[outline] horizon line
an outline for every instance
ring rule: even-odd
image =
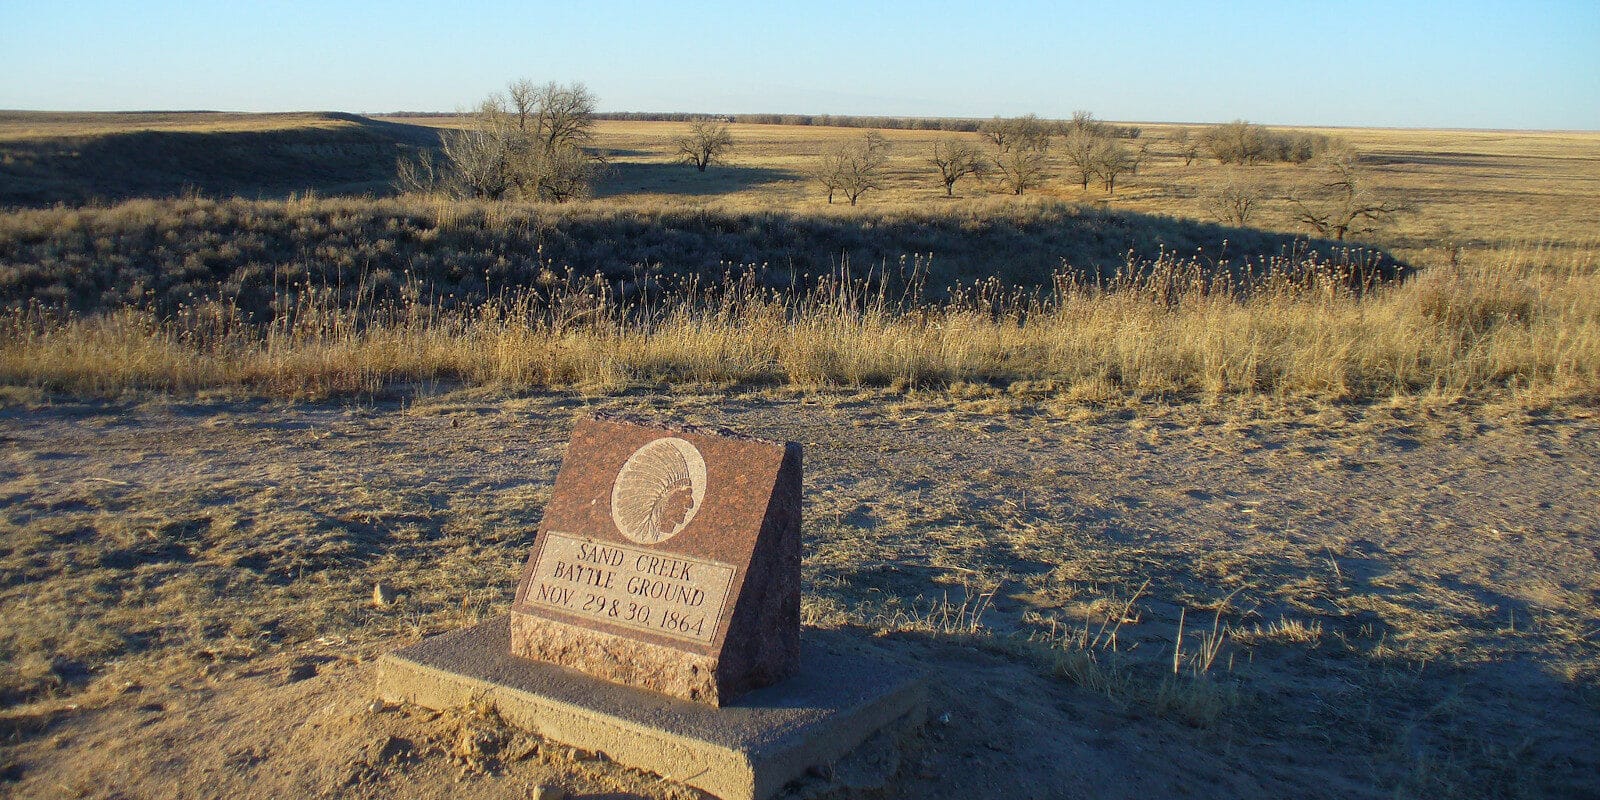
[[[1212,126],[1238,121],[1266,126],[1288,128],[1315,128],[1345,130],[1391,130],[1502,133],[1600,133],[1600,128],[1543,128],[1479,127],[1452,125],[1429,125],[1278,122],[1237,118],[1223,122],[1206,122],[1150,119],[1113,119],[1096,117],[1098,122],[1129,125]],[[0,113],[77,114],[221,114],[248,115],[348,114],[371,118],[416,116],[443,117],[469,116],[473,111],[429,111],[423,110],[351,111],[332,109],[313,109],[254,111],[213,108],[166,109],[112,109],[78,110],[35,108],[0,108]],[[974,116],[926,114],[858,114],[823,112],[768,111],[754,112],[730,112],[635,110],[598,110],[596,114],[678,115],[712,117],[775,116],[828,117],[848,119],[934,120],[980,121],[998,118],[1013,118],[1027,115],[1000,115]],[[1070,118],[1039,115],[1041,120],[1062,121]],[[809,127],[862,127],[814,125]],[[744,122],[743,124],[785,124]]]

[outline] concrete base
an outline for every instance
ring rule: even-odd
[[[613,761],[687,784],[727,800],[765,800],[816,766],[829,768],[879,730],[898,735],[917,730],[925,719],[926,687],[919,677],[870,653],[846,636],[818,631],[803,632],[800,673],[782,683],[741,696],[732,705],[717,708],[601,681],[565,668],[510,656],[508,617],[499,617],[466,629],[438,635],[383,657],[379,665],[379,697],[440,710],[483,699],[494,704],[503,719],[542,737],[586,750],[602,752]]]

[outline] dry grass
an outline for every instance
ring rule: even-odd
[[[872,621],[873,628],[892,633],[916,632],[951,637],[976,637],[988,632],[983,616],[991,609],[995,595],[1004,587],[999,583],[984,588],[969,583],[964,585],[960,602],[952,601],[947,591],[935,600],[919,596],[908,601],[892,600]]]
[[[934,209],[737,210],[720,201],[694,206],[637,206],[605,200],[552,205],[513,205],[415,197],[385,199],[301,196],[282,201],[202,198],[130,200],[109,206],[34,208],[0,216],[0,305],[40,304],[90,313],[134,304],[167,313],[213,299],[238,305],[252,322],[273,318],[302,284],[340,288],[340,305],[423,298],[427,303],[470,304],[546,284],[565,271],[604,278],[620,295],[659,294],[692,279],[720,283],[728,272],[754,271],[762,285],[804,289],[816,277],[848,267],[852,275],[898,273],[907,261],[927,273],[930,293],[971,281],[995,279],[1020,286],[1047,286],[1056,271],[1108,276],[1123,266],[1180,252],[1232,271],[1286,253],[1318,252],[1329,258],[1368,263],[1380,254],[1281,235],[1226,230],[1207,224],[1103,211],[1053,201],[965,202]]]
[[[99,402],[13,396],[0,417],[9,457],[0,469],[0,606],[12,624],[0,632],[0,726],[31,781],[68,773],[104,739],[119,748],[162,747],[196,771],[228,763],[196,747],[143,736],[148,704],[165,704],[172,725],[238,736],[237,704],[267,709],[308,661],[321,676],[412,639],[504,611],[575,414],[625,410],[804,441],[808,460],[803,618],[890,649],[933,674],[932,718],[951,711],[929,758],[941,771],[974,768],[962,754],[991,742],[1034,764],[1082,764],[1094,752],[1122,752],[1138,770],[1264,782],[1259,797],[1292,794],[1312,758],[1346,796],[1472,797],[1481,784],[1556,795],[1592,789],[1596,614],[1592,543],[1598,494],[1582,473],[1594,459],[1596,421],[1588,408],[1544,410],[1419,398],[1390,403],[1338,404],[1241,396],[1214,403],[1151,405],[1138,414],[1021,398],[1011,414],[987,409],[1017,398],[971,384],[943,393],[756,391],[575,397],[564,392],[515,397],[476,389],[397,402],[309,404],[168,400]],[[353,672],[352,683],[283,706],[261,730],[292,730],[332,697],[359,698],[370,674]],[[995,758],[977,764],[997,786],[1017,779],[1018,765]],[[953,795],[912,775],[909,795]],[[393,604],[371,602],[377,581],[398,591]],[[1097,788],[1117,785],[1113,777],[1079,777]],[[241,783],[263,776],[216,767]],[[122,786],[165,787],[155,775]],[[359,735],[361,719],[329,729]],[[50,783],[17,794],[50,796]]]
[[[1283,129],[1339,137],[1360,151],[1375,188],[1410,209],[1375,237],[1408,259],[1444,261],[1455,246],[1504,246],[1544,240],[1562,246],[1589,244],[1599,223],[1600,133],[1336,128]],[[733,207],[765,210],[826,208],[822,192],[803,177],[815,156],[832,144],[861,136],[862,129],[742,124],[732,126],[737,145],[729,164],[701,173],[677,162],[672,141],[687,129],[684,123],[603,121],[597,124],[596,147],[609,153],[613,169],[597,188],[601,198],[640,207],[698,204],[713,196]],[[1148,144],[1150,158],[1137,175],[1124,177],[1111,197],[1093,185],[1087,192],[1069,181],[1059,153],[1050,158],[1050,179],[1034,196],[1210,221],[1205,192],[1232,172],[1240,172],[1278,196],[1313,179],[1306,166],[1274,164],[1235,170],[1203,157],[1187,166],[1171,138],[1177,124],[1141,124],[1142,136],[1129,144]],[[0,115],[0,152],[23,143],[134,134],[256,134],[303,130],[352,130],[363,127],[359,117],[317,114],[71,114],[8,112]],[[927,157],[935,140],[952,135],[980,142],[976,134],[886,130],[893,154],[884,188],[865,197],[869,206],[945,207],[975,197],[1007,202],[993,181],[964,180],[956,185],[958,200],[947,200]],[[380,132],[410,143],[425,141],[432,128],[460,125],[459,118],[379,118]],[[1270,201],[1252,225],[1302,234],[1281,199]],[[300,190],[351,191],[308,181]],[[378,190],[372,183],[352,189],[356,194]],[[245,188],[248,176],[234,174],[232,182]],[[258,174],[258,183],[274,183],[274,175]],[[117,164],[95,164],[97,171],[116,170]],[[129,196],[112,188],[101,196]]]
[[[208,133],[263,132],[313,128],[332,128],[351,127],[359,124],[347,116],[311,113],[146,112],[96,113],[0,111],[0,142],[156,131],[163,132]]]
[[[1153,159],[1110,198],[1053,180],[1035,198],[1003,199],[979,181],[959,186],[966,199],[947,201],[921,156],[939,132],[888,131],[896,153],[884,190],[868,195],[869,209],[829,208],[801,176],[811,156],[859,130],[739,124],[734,164],[703,173],[670,162],[675,123],[603,122],[597,144],[613,153],[613,169],[589,205],[553,211],[408,200],[380,208],[369,201],[137,201],[108,209],[20,211],[5,216],[5,287],[13,302],[67,303],[104,312],[69,318],[20,307],[6,318],[0,343],[0,380],[15,386],[86,393],[226,391],[292,397],[371,394],[400,383],[457,382],[514,389],[710,385],[950,387],[972,385],[1083,402],[1238,394],[1354,399],[1510,395],[1531,403],[1594,397],[1600,361],[1594,162],[1600,138],[1587,134],[1333,130],[1365,152],[1377,188],[1414,208],[1376,237],[1423,270],[1414,281],[1365,293],[1347,291],[1325,263],[1271,254],[1274,240],[1260,239],[1255,265],[1290,277],[1239,293],[1207,262],[1223,244],[1191,258],[1156,246],[1211,236],[1261,237],[1157,216],[1078,216],[1060,201],[1107,203],[1113,208],[1203,220],[1202,190],[1223,168],[1203,161],[1185,167],[1170,146],[1171,126],[1144,126]],[[155,127],[213,130],[354,123],[322,117],[36,115],[0,121],[8,141]],[[835,282],[783,291],[758,250],[821,233],[875,259]],[[761,285],[686,278],[677,290],[656,292],[653,273],[628,286],[626,263],[608,263],[606,287],[560,272],[585,258],[643,259],[667,276],[706,275],[705,256],[736,239],[724,269],[751,270]],[[938,247],[898,253],[935,274],[929,303],[880,302],[879,285],[859,271],[895,261],[883,248],[910,248],[932,236]],[[1121,281],[1100,284],[1077,276],[1105,273],[1104,255],[1070,244],[1073,270],[1050,279],[1031,265],[1064,229],[1073,243],[1112,237],[1112,248],[1138,249]],[[1033,283],[1030,297],[982,282],[943,296],[941,282],[987,274]],[[1280,191],[1307,177],[1303,165],[1250,167],[1253,178]],[[958,250],[998,220],[1006,225],[991,254],[962,252],[954,269],[939,249]],[[1271,202],[1262,225],[1295,232]],[[555,232],[571,241],[566,256],[544,253]],[[422,277],[397,272],[398,263],[427,264]],[[158,290],[152,313],[139,298]]]
[[[127,391],[190,392],[209,390],[291,397],[372,394],[392,385],[441,382],[525,389],[621,390],[628,387],[785,384],[800,387],[948,387],[971,383],[1083,401],[1252,394],[1368,400],[1422,394],[1447,397],[1507,395],[1535,402],[1591,398],[1600,386],[1600,277],[1589,257],[1511,250],[1494,262],[1428,271],[1413,281],[1360,293],[1324,263],[1278,263],[1276,276],[1243,293],[1209,279],[1199,264],[1169,258],[1122,280],[1096,286],[1062,277],[1046,295],[1015,294],[987,284],[936,304],[898,303],[864,280],[826,281],[807,294],[778,294],[744,280],[654,304],[617,303],[606,288],[571,277],[559,286],[453,311],[414,303],[341,308],[327,291],[305,290],[279,319],[266,326],[244,324],[228,306],[211,303],[167,319],[129,307],[97,316],[60,318],[33,310],[12,312],[0,330],[0,380],[10,384],[105,396]]]
[[[1341,139],[1359,151],[1374,188],[1409,209],[1369,239],[1395,250],[1400,257],[1425,263],[1447,263],[1455,246],[1500,248],[1547,241],[1559,247],[1591,247],[1600,222],[1600,133],[1342,128],[1280,128],[1284,131],[1323,134]],[[670,141],[687,127],[680,122],[600,122],[596,146],[614,152],[617,168],[600,190],[609,199],[644,204],[698,202],[711,195],[745,208],[826,208],[824,194],[802,177],[811,160],[831,143],[861,137],[861,129],[740,124],[732,127],[737,144],[729,165],[701,174],[674,162]],[[1151,158],[1136,175],[1123,178],[1112,196],[1093,184],[1086,192],[1065,177],[1069,170],[1058,153],[1050,157],[1051,178],[1034,196],[1190,219],[1212,220],[1204,195],[1233,170],[1267,187],[1273,199],[1251,224],[1273,230],[1302,234],[1281,197],[1291,188],[1316,180],[1309,166],[1271,163],[1241,170],[1220,165],[1205,156],[1186,166],[1170,137],[1179,125],[1142,124],[1142,136],[1130,145],[1149,144]],[[975,197],[1006,202],[992,181],[964,180],[956,185],[957,200],[947,199],[927,158],[934,141],[948,135],[982,143],[976,134],[886,130],[893,156],[883,190],[866,195],[868,206],[950,206]],[[404,122],[438,125],[456,124],[450,118],[408,119]]]

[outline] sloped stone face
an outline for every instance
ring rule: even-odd
[[[801,518],[801,447],[696,428],[666,429],[605,417],[578,422],[517,591],[511,619],[511,655],[572,667],[597,678],[719,706],[745,692],[780,681],[795,671],[799,658],[799,591]]]

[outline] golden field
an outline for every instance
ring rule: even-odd
[[[1570,246],[1593,246],[1600,217],[1600,133],[1333,128],[1273,128],[1280,131],[1318,133],[1342,139],[1362,154],[1374,184],[1412,208],[1373,240],[1408,251],[1451,245],[1497,246],[1546,242]],[[669,185],[625,181],[627,166],[604,193],[663,202],[689,196],[710,196],[762,205],[822,206],[824,197],[798,177],[828,142],[861,137],[860,129],[801,126],[733,125],[737,147],[723,175],[696,176],[679,169]],[[1151,143],[1152,160],[1135,175],[1124,179],[1112,197],[1093,184],[1086,192],[1062,177],[1052,181],[1036,194],[1073,202],[1104,203],[1128,210],[1204,219],[1207,211],[1197,201],[1207,187],[1230,172],[1250,174],[1268,186],[1284,189],[1316,178],[1304,165],[1270,164],[1242,167],[1220,166],[1203,153],[1188,167],[1169,138],[1180,125],[1119,122],[1140,127],[1141,137],[1127,144]],[[948,136],[982,142],[977,134],[887,130],[895,161],[885,191],[866,195],[868,205],[947,203],[935,172],[925,162],[933,141]],[[628,153],[618,163],[673,163],[669,141],[688,127],[681,123],[601,122],[596,146]],[[997,195],[998,187],[963,179],[956,192],[966,198]],[[1261,217],[1266,227],[1304,234],[1269,211]],[[740,187],[741,168],[775,179]],[[1052,160],[1059,175],[1066,171],[1059,154]]]
[[[1022,197],[1003,195],[989,180],[965,179],[947,199],[924,158],[935,137],[977,135],[891,130],[892,159],[883,186],[854,207],[828,203],[804,172],[828,143],[863,136],[859,129],[744,124],[732,126],[737,145],[728,162],[701,173],[675,161],[671,143],[684,124],[601,121],[594,145],[611,156],[593,199],[556,207],[411,198],[307,197],[245,201],[194,197],[12,212],[0,222],[14,309],[29,297],[88,308],[68,318],[19,309],[8,320],[0,377],[14,385],[97,393],[214,390],[296,396],[378,392],[386,386],[426,383],[613,390],[662,384],[937,387],[976,382],[1092,401],[1243,393],[1369,399],[1428,393],[1451,397],[1513,395],[1537,403],[1592,397],[1597,386],[1596,228],[1600,215],[1600,136],[1590,134],[1323,129],[1362,150],[1365,181],[1404,210],[1360,241],[1411,265],[1418,277],[1362,292],[1348,290],[1350,266],[1325,244],[1299,244],[1284,194],[1320,179],[1313,165],[1219,166],[1203,156],[1185,167],[1163,125],[1141,125],[1148,161],[1112,195],[1056,179]],[[1243,174],[1265,194],[1249,230],[1222,227],[1207,216],[1207,186]],[[99,251],[151,272],[67,289]],[[1218,281],[1217,262],[1231,256],[1281,276],[1246,292]],[[242,324],[228,307],[255,293],[277,322]],[[881,292],[910,279],[928,283],[927,299],[912,310]],[[686,272],[701,294],[649,293],[649,310],[629,307],[638,286],[686,285]],[[816,293],[792,288],[796,263],[834,279]],[[129,238],[163,236],[165,265]],[[80,293],[120,282],[132,289],[85,299]],[[207,124],[232,132],[249,121],[226,117]],[[419,125],[379,122],[416,140]],[[153,311],[138,295],[167,286]],[[93,125],[68,116],[64,130],[84,131]],[[755,283],[717,279],[752,272]]]

